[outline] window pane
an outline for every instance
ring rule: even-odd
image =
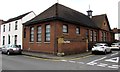
[[[50,25],[46,25],[46,29],[49,28],[50,30]]]
[[[45,41],[50,41],[50,25],[46,25],[46,30],[45,37]]]
[[[76,34],[80,34],[80,28],[77,27],[76,30]]]
[[[48,29],[47,27],[46,32],[49,33],[50,31],[49,27]]]
[[[41,40],[41,26],[38,26],[37,29],[37,41],[40,42]]]
[[[94,35],[94,41],[97,41],[97,32],[95,30]]]
[[[18,22],[16,20],[15,25],[15,30],[17,30],[17,24]]]
[[[30,41],[33,42],[34,40],[34,27],[31,27],[30,30]]]
[[[5,24],[3,27],[3,32],[5,32]]]
[[[63,33],[68,33],[68,26],[67,25],[63,25]]]
[[[90,41],[93,41],[93,31],[90,31]]]
[[[65,25],[63,25],[63,29],[67,29],[67,26]]]

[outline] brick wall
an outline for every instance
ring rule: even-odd
[[[90,46],[88,46],[88,44],[86,40],[86,32],[89,31],[88,34],[89,34],[89,38],[87,39],[90,39],[90,32],[91,30],[94,31],[98,32],[97,38],[97,42],[101,41],[101,38],[102,32],[95,29],[90,28],[81,26],[74,24],[72,24],[60,21],[50,21],[52,22],[48,22],[37,24],[36,24],[29,26],[24,26],[25,29],[26,27],[26,38],[23,38],[23,50],[26,50],[38,52],[53,53],[62,53],[62,52],[66,54],[70,54],[77,53],[85,52],[88,48],[88,47],[92,47],[92,44],[96,43],[93,41],[94,42],[89,42]],[[45,26],[46,24],[50,24],[51,28],[50,37],[51,41],[50,39],[50,43],[46,42],[45,41]],[[37,26],[38,26],[41,25],[42,29],[42,41],[40,42],[35,41],[38,39],[36,37],[37,33]],[[35,30],[34,31],[35,36],[34,34],[35,39],[34,37],[34,42],[29,42],[30,36],[30,27],[33,26],[34,26]],[[63,24],[69,25],[68,26],[68,33],[63,33],[62,30]],[[62,37],[64,41],[68,41],[71,43],[60,43],[59,45],[58,40],[58,39]],[[76,34],[76,27],[80,27],[80,34]],[[109,41],[110,37],[109,35],[108,39]],[[110,35],[109,33],[107,34]],[[24,34],[24,31],[23,32]],[[93,37],[94,39],[94,36]]]

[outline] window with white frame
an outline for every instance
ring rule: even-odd
[[[80,34],[80,27],[76,27],[76,34]]]
[[[17,26],[18,21],[16,21],[15,24],[15,30],[17,30],[18,24]]]
[[[50,25],[48,23],[45,27],[45,42],[50,42]]]
[[[17,44],[17,35],[15,35],[15,37],[14,42],[16,46]]]
[[[42,31],[41,26],[38,26],[37,29],[37,42],[41,42],[41,33]]]
[[[9,24],[9,32],[11,29],[11,24]]]
[[[10,35],[8,35],[8,44],[10,44]]]
[[[63,28],[63,33],[68,33],[68,25],[65,25],[64,23]]]
[[[34,27],[30,27],[30,42],[34,42]]]
[[[3,25],[3,32],[5,32],[5,25]]]

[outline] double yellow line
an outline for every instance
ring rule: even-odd
[[[34,59],[43,60],[51,61],[55,61],[68,60],[76,60],[86,58],[93,56],[95,55],[89,55],[87,56],[76,58],[68,58],[56,59],[48,59],[35,57],[29,56],[24,56],[27,57]]]

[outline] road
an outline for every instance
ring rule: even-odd
[[[90,55],[83,57],[67,60],[63,59],[59,60],[54,60],[46,59],[31,57],[23,55],[10,55],[12,56],[4,55],[3,53],[2,58],[2,70],[118,70],[120,67],[119,59],[120,53],[120,51],[113,51],[113,53],[105,55]]]

